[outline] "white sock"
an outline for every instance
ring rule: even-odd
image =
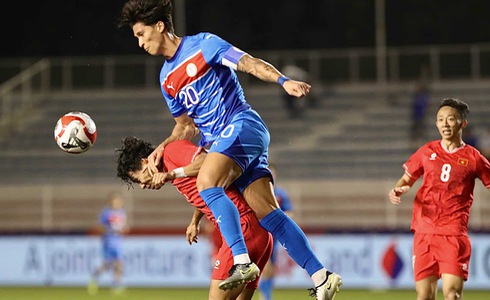
[[[314,273],[311,277],[314,283],[315,287],[319,286],[320,284],[324,283],[327,277],[326,278],[327,270],[324,268],[322,268]]]
[[[249,263],[252,261],[247,253],[244,254],[242,254],[234,256],[234,264],[244,264]]]

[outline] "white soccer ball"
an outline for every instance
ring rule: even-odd
[[[65,113],[57,122],[54,131],[54,138],[60,148],[67,153],[78,154],[88,151],[95,143],[97,136],[97,132],[95,123],[89,115],[85,113],[77,111]]]

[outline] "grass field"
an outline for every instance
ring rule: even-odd
[[[167,289],[137,288],[130,288],[122,295],[115,296],[109,289],[101,289],[97,295],[93,296],[89,296],[84,288],[36,288],[22,287],[10,288],[0,287],[0,300],[80,300],[84,299],[95,300],[127,300],[131,299],[140,300],[203,300],[207,299],[207,289]],[[416,296],[414,291],[402,291],[398,290],[382,291],[354,290],[343,290],[337,296],[335,300],[345,300],[349,299],[356,300],[415,300]],[[307,290],[303,289],[283,289],[274,291],[274,299],[281,300],[314,299],[308,296]],[[464,300],[490,300],[490,291],[466,291],[464,295]],[[259,300],[257,292],[253,300]],[[440,293],[438,299],[444,299]]]

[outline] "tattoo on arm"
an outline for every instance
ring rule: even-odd
[[[264,60],[253,57],[245,53],[239,61],[237,67],[238,70],[252,75],[264,81],[271,82],[276,82],[281,75],[281,73],[272,65]]]

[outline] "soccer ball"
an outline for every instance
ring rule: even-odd
[[[65,113],[57,122],[54,131],[54,138],[60,148],[67,153],[78,154],[88,151],[95,143],[97,136],[97,132],[95,123],[89,115],[85,113],[77,111]]]

